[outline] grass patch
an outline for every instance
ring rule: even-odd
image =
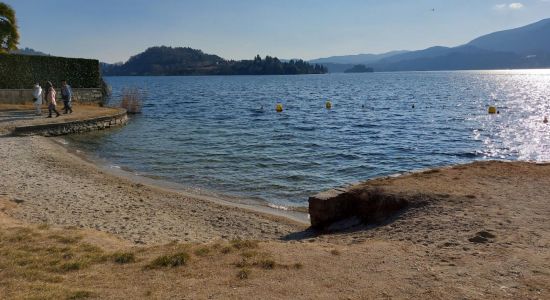
[[[247,240],[235,239],[230,242],[233,248],[240,250],[243,249],[253,249],[258,247],[258,242],[256,241]]]
[[[73,244],[78,242],[83,238],[79,236],[63,236],[56,234],[48,236],[48,238],[56,240],[58,242],[65,244]]]
[[[168,267],[176,267],[186,265],[189,260],[190,257],[188,253],[184,252],[178,252],[178,253],[171,255],[163,255],[158,257],[150,263],[147,267],[148,268],[153,269],[151,268]]]
[[[81,262],[75,261],[77,262],[71,262],[65,263],[60,266],[60,270],[65,271],[74,271],[82,269],[84,266],[85,265]]]
[[[112,253],[112,258],[115,263],[120,264],[126,264],[135,262],[135,257],[134,253],[126,252],[117,252],[113,254]]]
[[[233,250],[233,248],[229,246],[224,246],[226,247],[221,248],[220,252],[223,254],[228,254],[232,252]]]
[[[207,247],[201,247],[197,249],[194,252],[195,255],[200,256],[205,256],[209,254],[210,253],[210,249]]]
[[[66,298],[69,300],[85,299],[89,298],[94,297],[94,294],[92,292],[80,290],[78,291],[73,292]]]
[[[241,254],[242,257],[247,258],[251,258],[258,255],[258,252],[254,251],[243,251]]]

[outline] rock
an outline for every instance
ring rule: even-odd
[[[473,237],[468,239],[470,242],[475,243],[485,243],[489,242],[489,239],[492,239],[497,237],[493,234],[489,232],[485,231],[481,231],[476,233],[476,236]]]
[[[309,198],[309,211],[312,228],[320,229],[329,227],[332,223],[354,217],[356,217],[366,223],[375,223],[380,222],[390,217],[399,211],[408,206],[409,202],[403,197],[384,192],[379,188],[351,186],[347,188],[329,190],[318,194]]]

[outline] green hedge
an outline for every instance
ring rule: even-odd
[[[30,89],[38,81],[43,87],[46,81],[50,81],[58,88],[62,79],[66,79],[73,88],[97,88],[101,87],[101,78],[98,60],[69,58],[46,56],[37,56],[6,54],[0,54],[0,89]]]

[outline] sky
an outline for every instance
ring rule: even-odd
[[[311,59],[328,56],[366,53],[381,53],[393,50],[417,50],[437,45],[446,46],[455,46],[463,44],[481,35],[496,31],[518,27],[550,17],[550,0],[357,0],[155,0],[0,0],[12,6],[16,12],[21,36],[20,47],[28,47],[57,56],[95,58],[105,62],[122,62],[152,46],[187,46],[230,59],[249,59],[258,54],[276,56],[280,58],[296,58]]]

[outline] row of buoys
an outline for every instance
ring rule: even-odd
[[[495,106],[489,106],[488,111],[489,114],[500,114],[500,113]],[[543,120],[544,125],[545,124],[549,123],[548,117],[546,115]]]
[[[275,108],[276,112],[283,112],[284,108],[283,110],[283,104],[281,103],[277,103]],[[332,104],[330,100],[327,100],[325,104],[326,109],[330,109],[332,108]]]

